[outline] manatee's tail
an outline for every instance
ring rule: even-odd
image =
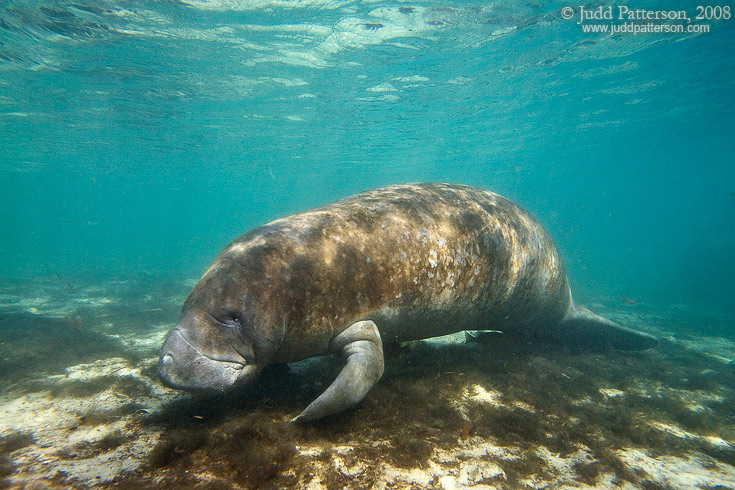
[[[610,348],[624,350],[644,350],[652,348],[658,344],[658,340],[654,336],[625,327],[594,313],[587,309],[572,303],[564,318],[559,325],[560,334],[571,343],[576,344],[581,347],[592,348]]]

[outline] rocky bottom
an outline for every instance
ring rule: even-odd
[[[466,342],[463,334],[387,347],[385,375],[358,407],[311,424],[295,426],[289,422],[331,382],[341,366],[338,358],[325,357],[287,366],[271,366],[250,386],[221,395],[195,396],[166,389],[156,380],[156,353],[191,283],[148,283],[120,281],[91,286],[61,284],[56,280],[0,285],[0,488],[192,488],[211,489],[300,488],[321,489],[398,488],[483,489],[549,488],[735,489],[735,341],[706,333],[722,330],[716,320],[700,320],[680,307],[653,308],[627,299],[604,300],[613,310],[587,302],[590,307],[623,324],[661,336],[660,347],[647,352],[587,351],[580,346],[539,343],[500,334],[482,336],[482,342]]]

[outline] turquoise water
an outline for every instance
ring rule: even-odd
[[[502,488],[586,483],[602,489],[621,481],[629,488],[691,488],[690,474],[706,488],[735,488],[734,346],[735,324],[735,42],[735,3],[712,3],[708,11],[689,1],[646,1],[610,3],[434,1],[262,0],[107,1],[0,0],[0,414],[0,486],[15,488],[39,479],[73,489],[104,483],[109,488],[295,488],[317,481],[312,488],[424,487],[486,479]],[[268,373],[252,389],[204,400],[162,388],[156,376],[157,351],[193,284],[227,243],[259,224],[378,186],[419,181],[462,183],[493,190],[524,206],[542,222],[560,248],[575,296],[609,318],[662,337],[659,348],[643,353],[579,353],[500,343],[489,347],[420,343],[391,354],[384,377],[358,408],[316,428],[295,428],[288,423],[334,377],[336,368],[325,360]],[[586,31],[586,25],[611,25],[609,20],[579,22],[582,10],[617,13],[621,5],[650,11],[685,11],[692,21],[654,21],[657,26],[690,28],[690,32],[605,34]],[[413,479],[384,465],[412,471]],[[490,463],[467,470],[467,461]]]
[[[310,1],[70,2],[4,1],[0,9],[0,138],[2,234],[0,238],[0,271],[7,277],[164,275],[196,277],[228,241],[255,225],[372,187],[401,182],[444,181],[476,185],[499,192],[526,207],[545,224],[563,251],[574,286],[584,294],[621,296],[667,304],[688,304],[732,316],[735,230],[734,143],[735,116],[735,20],[692,21],[709,27],[704,34],[584,34],[576,18],[565,22],[558,13],[564,2],[487,3]],[[696,15],[694,2],[639,2],[636,7],[682,9]]]

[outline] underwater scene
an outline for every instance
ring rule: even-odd
[[[0,11],[0,489],[568,489],[735,490],[735,2],[674,0],[524,1],[426,0],[3,0]]]

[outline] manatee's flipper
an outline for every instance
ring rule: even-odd
[[[491,343],[498,340],[498,336],[502,336],[504,332],[497,330],[486,330],[484,331],[465,331],[465,343]]]
[[[644,350],[652,348],[658,344],[658,340],[654,336],[625,327],[594,313],[587,309],[572,303],[564,318],[559,325],[560,334],[571,343],[582,347],[602,349],[608,348],[624,350]]]
[[[379,380],[383,373],[384,365],[382,342],[377,326],[371,321],[361,321],[353,324],[332,339],[330,343],[330,351],[341,354],[346,360],[346,364],[332,384],[298,416],[291,422],[303,422],[315,420],[351,407],[361,401],[373,385]]]

